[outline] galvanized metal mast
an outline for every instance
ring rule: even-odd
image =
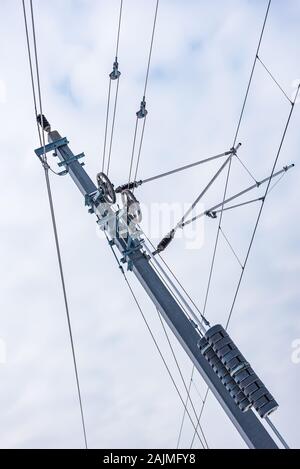
[[[104,174],[100,172],[98,188],[94,183],[83,168],[83,164],[78,161],[84,154],[74,155],[69,147],[67,139],[61,137],[58,132],[44,127],[48,134],[49,145],[36,150],[36,155],[41,155],[45,152],[53,151],[60,161],[59,166],[64,167],[63,173],[68,173],[83,196],[90,212],[96,215],[99,226],[107,231],[111,241],[118,249],[122,256],[122,261],[135,275],[188,355],[218,401],[249,448],[277,448],[276,444],[257,415],[250,407],[254,406],[260,416],[267,416],[277,405],[255,374],[233,343],[230,338],[224,335],[221,326],[214,326],[207,331],[203,325],[199,324],[187,316],[175,298],[162,281],[151,264],[149,255],[144,248],[141,234],[137,228],[128,229],[128,213],[113,209],[114,194],[110,192],[112,188],[109,181]],[[240,360],[239,365],[232,369],[222,354],[224,350],[217,347],[217,334],[225,341],[236,361]],[[247,387],[240,384],[248,379]],[[258,387],[254,393],[254,383]]]

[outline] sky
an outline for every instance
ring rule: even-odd
[[[0,448],[82,448],[83,441],[73,365],[43,171],[33,150],[39,146],[35,124],[21,0],[0,0],[0,100],[1,196],[0,399]],[[50,175],[62,253],[89,444],[91,448],[176,448],[183,407],[108,247],[70,178]],[[148,112],[138,177],[142,179],[225,151],[231,147],[267,4],[266,0],[160,0],[146,100]],[[299,131],[300,107],[297,103],[277,167],[296,163],[267,199],[228,331],[280,405],[272,419],[291,447],[299,448],[300,327],[299,314],[300,233],[299,216]],[[54,129],[67,136],[74,154],[85,152],[85,168],[93,180],[101,169],[108,82],[114,59],[119,5],[119,0],[34,0],[43,110]],[[124,0],[119,51],[120,84],[110,175],[115,186],[127,182],[136,114],[142,99],[155,5],[155,0]],[[239,156],[258,180],[270,174],[290,107],[288,101],[258,62],[239,134]],[[141,186],[136,192],[144,213],[142,226],[155,245],[206,185],[221,163],[217,161]],[[292,100],[300,79],[299,2],[295,0],[273,0],[260,53],[260,57]],[[200,308],[203,304],[218,221],[204,218],[174,240],[163,256]],[[221,236],[206,312],[211,324],[226,323],[240,271],[238,262]],[[214,398],[209,396],[201,422],[210,448],[242,448],[246,446]],[[242,260],[245,255],[259,208],[257,204],[225,212],[223,230]],[[153,304],[129,271],[128,276],[183,395],[184,391]],[[231,195],[254,182],[238,161],[234,160],[228,190]],[[222,175],[196,210],[200,211],[222,200],[226,174]],[[192,364],[170,334],[186,382],[190,379]],[[191,396],[198,410],[206,388],[200,376],[195,376]],[[186,418],[180,446],[188,449],[194,430]],[[49,155],[49,163],[56,170],[56,160]]]

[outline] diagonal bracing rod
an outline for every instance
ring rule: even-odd
[[[260,197],[253,199],[237,204],[229,206],[224,208],[223,211],[225,211],[240,207],[254,203],[259,201],[263,201],[264,197]],[[216,214],[221,212],[222,210],[223,209],[218,209],[211,212],[208,212],[207,214],[208,216],[208,213]]]
[[[157,179],[171,175],[191,168],[200,165],[214,160],[222,157],[231,155],[232,154],[232,150],[219,154],[208,158],[206,158],[198,161],[169,171],[149,178],[142,180],[142,184],[153,181]]]
[[[231,158],[231,156],[230,155],[215,174],[196,199],[192,204],[190,207],[177,224],[175,228],[176,229],[179,227],[181,227],[183,223],[186,218],[192,211],[199,202],[218,177],[229,162]]]
[[[171,170],[151,177],[142,180],[136,181],[129,183],[130,188],[134,188],[146,183],[180,172],[194,167],[220,158],[226,156],[233,154],[234,150],[235,149],[231,149],[231,150],[221,153],[211,157],[206,158],[190,164]],[[128,183],[125,184],[116,188],[116,193],[121,192],[124,188],[128,188]]]
[[[156,249],[153,254],[155,255],[165,250],[166,248],[171,242],[174,238],[175,233],[177,229],[182,228],[185,219],[192,211],[202,198],[224,169],[230,161],[233,155],[236,155],[238,148],[242,145],[239,142],[236,147],[233,147],[230,152],[230,155],[211,179],[187,211],[176,225],[158,244]]]
[[[219,203],[216,205],[188,220],[184,222],[180,225],[181,228],[188,224],[189,224],[203,216],[213,212],[224,204],[225,204],[232,201],[250,191],[256,188],[274,178],[282,174],[295,166],[294,164],[289,164],[291,165],[286,166],[281,170],[275,173],[271,176],[263,179],[245,189],[234,195],[230,197],[223,202]]]

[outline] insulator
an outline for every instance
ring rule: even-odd
[[[244,412],[250,409],[252,404],[247,398],[234,380],[230,375],[228,371],[219,358],[205,337],[202,337],[198,342],[198,346],[202,354],[207,360],[226,388],[233,399],[240,409]]]
[[[251,403],[255,409],[262,418],[266,417],[278,407],[277,403],[241,353],[228,334],[221,325],[215,325],[206,332],[205,337],[224,366],[234,381],[245,396]]]
[[[121,74],[121,73],[118,69],[119,63],[118,65],[117,57],[115,61],[113,64],[113,69],[111,73],[110,72],[109,76],[111,80],[115,80],[119,78]]]
[[[116,193],[121,193],[125,190],[127,189],[131,190],[138,187],[138,186],[142,184],[142,181],[133,181],[128,184],[128,183],[118,186],[115,190]]]
[[[44,115],[39,114],[38,116],[37,114],[37,121],[40,126],[47,132],[49,132],[51,131],[51,127],[50,124]]]
[[[136,113],[137,118],[141,119],[145,117],[147,117],[146,116],[148,112],[146,109],[146,104],[145,97],[144,97],[140,104],[140,109]]]
[[[157,248],[154,252],[153,255],[154,255],[163,251],[170,243],[174,237],[175,233],[175,231],[173,228],[160,242],[157,246]]]

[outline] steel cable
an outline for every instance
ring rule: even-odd
[[[84,417],[82,401],[77,364],[73,337],[71,323],[69,306],[68,301],[64,274],[60,248],[56,221],[52,194],[48,170],[51,169],[47,163],[45,148],[45,142],[44,129],[42,129],[42,136],[38,126],[38,133],[41,146],[44,148],[44,156],[41,160],[44,170],[46,186],[49,204],[56,249],[63,295],[71,346],[74,367],[81,417],[85,448],[88,449],[85,421]],[[32,89],[36,122],[38,114],[37,107],[37,103],[35,87],[31,52],[26,9],[25,0],[22,0],[23,6],[24,19],[28,54]],[[39,71],[39,67],[35,26],[33,7],[32,0],[30,0],[30,6],[34,51],[36,74],[38,93],[38,98],[40,110],[40,115],[43,116],[41,91]]]

